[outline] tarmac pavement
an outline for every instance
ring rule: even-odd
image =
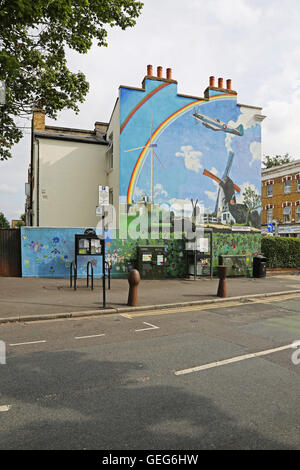
[[[78,280],[76,291],[69,287],[69,279],[27,278],[18,278],[0,277],[0,322],[5,320],[15,321],[30,317],[31,319],[50,318],[54,315],[81,314],[124,312],[131,310],[127,305],[128,293],[128,281],[123,279],[111,279],[111,290],[106,290],[106,310],[101,312],[102,308],[102,280],[98,279],[94,280],[94,291],[86,287],[86,280],[82,279]],[[138,292],[139,308],[156,308],[168,304],[185,305],[189,303],[210,303],[220,299],[216,296],[218,285],[218,279],[201,278],[195,281],[192,279],[142,280],[139,285]],[[227,279],[228,298],[258,295],[262,295],[281,292],[300,291],[300,276],[295,274],[282,274],[278,273],[260,279],[248,278],[231,278]]]

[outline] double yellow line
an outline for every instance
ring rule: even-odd
[[[199,311],[216,309],[233,307],[245,305],[248,305],[252,303],[269,303],[278,302],[291,299],[292,298],[299,298],[300,294],[289,294],[276,297],[276,293],[271,297],[258,299],[249,297],[250,298],[245,298],[245,301],[234,301],[220,302],[202,305],[180,307],[164,308],[160,310],[153,310],[145,311],[137,313],[130,313],[122,314],[123,317],[132,318],[142,317],[147,316],[154,316],[167,315],[177,313],[181,313],[195,311]]]

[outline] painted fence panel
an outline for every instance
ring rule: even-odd
[[[75,255],[74,251],[75,247],[74,239],[76,234],[84,234],[85,228],[48,228],[22,227],[21,232],[22,258],[22,277],[42,277],[65,278],[69,277],[70,263],[75,260]],[[102,274],[102,256],[78,256],[78,277],[86,277],[86,268],[88,261],[92,261],[94,266],[94,276],[99,278]]]

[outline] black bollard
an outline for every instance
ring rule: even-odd
[[[217,294],[218,297],[226,298],[227,296],[226,280],[227,268],[228,270],[227,266],[218,266],[218,272],[219,282]]]

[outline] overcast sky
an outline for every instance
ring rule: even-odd
[[[108,121],[118,94],[119,84],[140,87],[148,64],[153,64],[154,70],[159,65],[173,69],[173,78],[178,80],[178,92],[202,97],[210,75],[232,79],[232,88],[238,92],[238,103],[264,107],[262,113],[267,116],[262,125],[262,152],[269,155],[290,153],[294,158],[300,158],[300,11],[300,0],[213,0],[144,0],[143,12],[135,27],[126,31],[114,29],[109,32],[107,48],[93,47],[87,55],[68,53],[70,70],[84,72],[90,84],[90,92],[78,115],[68,111],[62,112],[56,122],[46,119],[46,123],[78,128],[93,129],[95,121]],[[14,148],[13,159],[0,163],[0,209],[9,220],[19,217],[24,211],[25,196],[24,189],[30,156],[29,128],[28,135]]]

